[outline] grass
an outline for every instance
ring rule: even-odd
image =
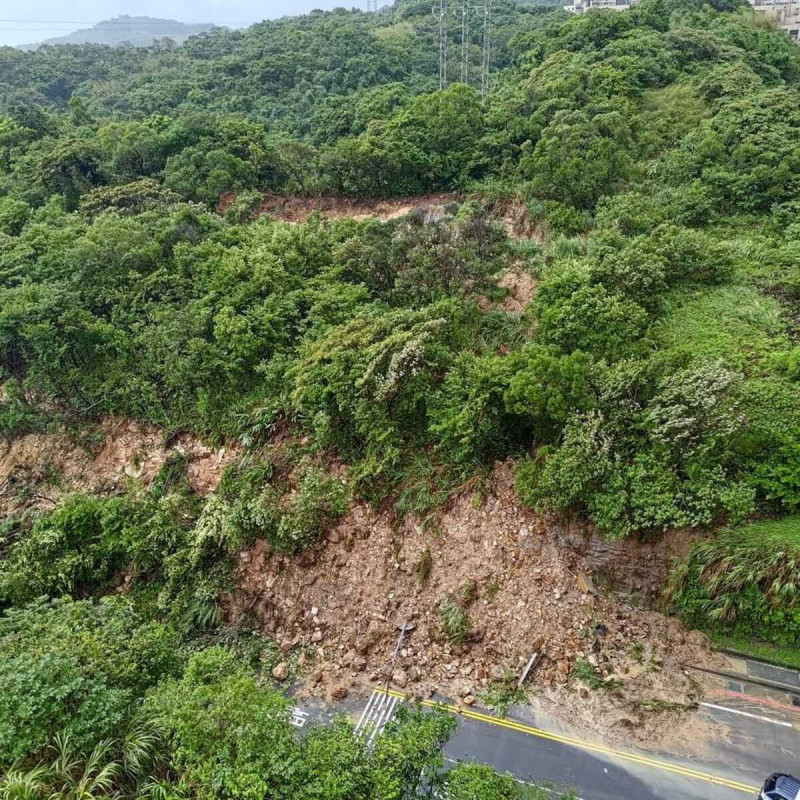
[[[643,658],[644,647],[642,643],[636,642],[630,646],[629,651],[630,655],[633,660],[637,662],[641,662]]]
[[[668,296],[666,313],[654,330],[660,349],[681,361],[691,361],[697,358],[714,359],[721,358],[729,367],[741,370],[764,362],[770,354],[788,346],[779,303],[752,287],[730,285],[700,290],[677,289]]]
[[[720,631],[707,631],[715,647],[728,649],[783,667],[800,670],[800,647],[796,646],[772,644],[733,634]]]
[[[440,613],[440,617],[441,625],[445,635],[450,642],[454,644],[463,644],[468,638],[471,632],[471,624],[468,615],[456,599],[452,597],[448,597],[441,606]]]
[[[429,579],[432,569],[433,561],[430,548],[427,548],[421,555],[415,566],[414,571],[417,579],[420,585],[425,585]]]
[[[690,622],[708,634],[718,647],[725,647],[784,666],[800,668],[800,618],[798,614],[800,599],[800,514],[776,520],[765,520],[738,528],[723,530],[713,539],[696,544],[688,557],[673,570],[668,583],[667,597]]]
[[[501,716],[506,716],[511,705],[526,704],[529,696],[526,688],[518,686],[516,681],[512,679],[507,681],[500,681],[492,683],[481,695],[481,701],[488,707],[494,710]]]
[[[581,682],[589,688],[595,690],[602,688],[604,684],[602,679],[591,665],[585,659],[579,659],[574,664],[570,672],[570,678]]]
[[[713,619],[730,622],[735,616],[735,609],[742,592],[752,587],[758,588],[774,601],[792,605],[799,598],[798,573],[800,569],[800,514],[777,520],[766,520],[739,528],[723,530],[715,538],[695,545],[691,555],[691,564],[716,607],[709,615]],[[688,564],[682,569],[677,569],[671,579],[670,594],[679,599],[690,568]]]
[[[621,683],[618,679],[605,679],[598,674],[595,668],[584,659],[579,659],[574,663],[570,673],[570,678],[579,681],[593,691],[600,689],[612,690],[620,687]]]

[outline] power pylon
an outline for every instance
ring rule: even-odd
[[[439,22],[438,38],[439,54],[439,69],[440,89],[446,89],[448,82],[448,34],[449,0],[439,0],[438,6]]]
[[[482,96],[485,100],[489,94],[490,84],[491,52],[491,0],[485,0],[484,11],[484,30],[483,53],[482,82]]]
[[[470,74],[470,11],[469,0],[462,0],[461,11],[462,22],[461,39],[461,84],[469,84]]]

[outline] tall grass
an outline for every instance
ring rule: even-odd
[[[798,600],[800,575],[800,514],[773,521],[763,521],[737,529],[727,529],[720,532],[714,539],[696,544],[693,548],[689,558],[673,570],[668,587],[668,597],[679,605],[686,606],[690,595],[700,585],[707,596],[705,611],[710,620],[733,623],[747,593],[756,591],[766,597],[771,606],[793,608]]]

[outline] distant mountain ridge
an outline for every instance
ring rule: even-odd
[[[21,46],[20,49],[35,49],[43,45],[82,44],[96,44],[119,45],[127,43],[137,46],[148,46],[155,40],[167,37],[179,44],[190,36],[209,31],[218,26],[208,23],[189,24],[174,20],[140,16],[121,15],[115,18],[101,21],[92,27],[78,30],[63,36],[51,38],[35,44]]]

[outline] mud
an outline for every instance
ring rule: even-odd
[[[385,221],[400,218],[418,209],[434,210],[459,201],[459,195],[452,193],[441,193],[394,199],[374,199],[364,200],[355,198],[331,196],[293,196],[267,195],[252,218],[267,215],[277,220],[295,223],[305,222],[314,212],[328,219],[351,218],[358,220],[376,218]],[[221,199],[217,210],[224,212],[236,195],[230,194]]]
[[[288,652],[301,650],[309,667],[306,692],[329,697],[355,687],[369,687],[389,680],[398,689],[425,696],[435,691],[470,702],[495,684],[515,680],[533,652],[543,654],[529,685],[536,702],[551,704],[590,729],[623,741],[656,742],[673,727],[664,717],[682,717],[702,693],[698,683],[680,668],[683,663],[714,663],[716,658],[704,637],[651,610],[636,608],[628,598],[594,585],[591,563],[572,547],[565,547],[557,527],[516,504],[510,464],[498,465],[490,489],[480,500],[467,491],[451,505],[437,529],[426,531],[411,518],[397,523],[391,516],[357,504],[329,533],[327,541],[297,558],[273,556],[262,541],[240,554],[238,589],[224,600],[229,621],[236,622],[249,615]],[[441,604],[460,595],[475,595],[465,603],[472,633],[463,645],[450,644],[442,629]],[[570,674],[578,661],[588,663],[602,685],[591,690]],[[391,659],[401,624],[413,626],[393,665]],[[421,581],[420,566],[430,552],[430,576]]]
[[[505,271],[496,284],[508,291],[508,295],[504,298],[502,306],[505,311],[518,314],[524,312],[533,300],[538,289],[538,283],[532,274],[522,266],[515,266]]]
[[[187,477],[193,490],[204,495],[215,490],[225,466],[239,456],[236,448],[212,449],[189,434],[181,434],[166,441],[162,430],[128,421],[110,418],[75,435],[66,433],[25,435],[0,444],[0,515],[31,508],[49,508],[71,492],[84,492],[105,496],[123,491],[129,481],[134,480],[148,486],[169,457],[181,453],[187,460]]]

